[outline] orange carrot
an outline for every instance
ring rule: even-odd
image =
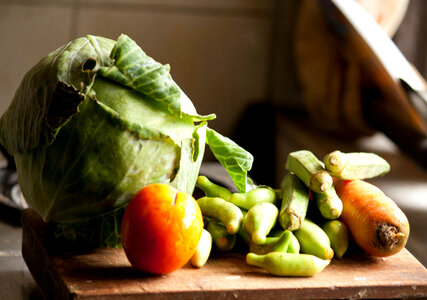
[[[343,202],[343,210],[341,216],[342,221],[346,224],[356,244],[368,254],[379,257],[383,257],[392,255],[404,248],[408,239],[410,230],[408,221],[406,216],[393,200],[388,197],[377,187],[367,182],[360,180],[345,181],[337,180],[335,183],[336,192]]]

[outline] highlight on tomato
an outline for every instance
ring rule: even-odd
[[[190,195],[179,191],[167,184],[151,184],[141,189],[130,202],[123,217],[121,225],[122,244],[127,257],[133,267],[139,270],[155,274],[168,274],[180,268],[186,264],[194,253],[201,236],[203,227],[203,220],[201,211],[195,199]]]

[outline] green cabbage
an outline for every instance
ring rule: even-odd
[[[140,47],[126,35],[121,35],[117,41],[89,35],[75,40],[54,51],[44,58],[26,74],[11,104],[0,120],[0,142],[15,159],[21,190],[28,204],[35,209],[46,222],[56,224],[56,235],[87,242],[95,246],[120,246],[119,226],[121,217],[129,201],[140,188],[152,183],[169,183],[183,192],[192,193],[203,157],[206,143],[228,171],[240,191],[245,192],[247,171],[251,168],[253,158],[250,154],[226,137],[207,127],[207,121],[214,119],[214,114],[203,116],[199,115],[190,100],[172,79],[168,65],[162,65],[146,55]]]

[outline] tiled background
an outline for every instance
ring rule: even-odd
[[[216,112],[218,118],[210,125],[225,135],[231,134],[247,104],[256,101],[272,100],[281,103],[298,103],[298,85],[296,81],[292,56],[292,33],[299,6],[299,0],[182,0],[0,0],[0,114],[7,108],[25,72],[43,56],[72,39],[88,34],[100,35],[115,39],[122,33],[126,33],[138,43],[146,53],[161,62],[170,64],[173,78],[193,101],[201,114]],[[398,41],[402,40],[405,52],[422,65],[423,71],[427,71],[425,54],[413,53],[414,44],[426,43],[416,37],[423,34],[413,34],[420,27],[415,18],[408,18],[402,27],[409,27],[408,34],[398,34]],[[422,0],[413,0],[408,15],[413,11],[419,11]]]

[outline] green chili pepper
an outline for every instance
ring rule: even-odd
[[[330,260],[324,260],[309,254],[301,254],[278,252],[272,252],[263,255],[259,255],[252,253],[248,253],[246,257],[246,261],[248,264],[260,267],[266,270],[270,273],[277,276],[312,276],[322,271],[330,262]]]
[[[242,212],[239,207],[221,198],[215,197],[202,197],[197,200],[198,203],[203,215],[217,220],[221,222],[226,228],[229,234],[236,234],[239,230],[242,224],[243,218]]]
[[[266,242],[266,237],[277,221],[278,213],[278,208],[274,204],[266,202],[261,202],[252,207],[247,213],[245,218],[244,223],[245,228],[252,238],[252,242],[256,244],[262,244]]]
[[[232,194],[229,190],[224,187],[218,185],[209,180],[206,176],[198,176],[197,181],[196,183],[199,188],[203,190],[207,197],[218,197],[224,199],[224,200],[229,201],[230,198]]]
[[[190,260],[191,265],[197,268],[201,268],[204,266],[208,259],[210,255],[213,241],[210,232],[203,228],[201,237],[195,251]]]
[[[323,224],[322,228],[329,238],[331,243],[331,246],[334,252],[334,254],[339,260],[345,254],[348,248],[349,244],[349,235],[347,227],[344,223],[338,220],[331,220],[333,221],[328,221]]]
[[[228,251],[232,249],[234,246],[236,242],[236,235],[233,234],[229,234],[224,226],[224,225],[213,219],[208,218],[204,217],[206,225],[205,226],[206,230],[211,234],[213,242],[216,247],[216,249],[222,252]]]
[[[248,210],[256,204],[262,202],[266,202],[274,204],[277,204],[278,200],[278,196],[276,191],[269,187],[259,187],[244,193],[233,193],[230,198],[229,201],[234,204],[244,209]]]
[[[250,246],[252,241],[252,237],[251,236],[247,231],[244,225],[244,222],[247,212],[246,210],[242,209],[243,219],[243,221],[241,226],[237,234],[241,237],[247,246]]]
[[[301,253],[311,254],[316,256],[322,259],[328,260],[332,259],[334,253],[331,247],[329,238],[326,234],[318,225],[311,221],[306,218],[303,222],[301,227],[297,230],[294,233],[298,240],[301,248]]]
[[[292,234],[290,240],[290,241],[287,252],[290,253],[300,253],[300,245],[298,240],[295,235],[291,232]]]
[[[264,244],[259,244],[251,243],[250,250],[251,253],[260,254],[258,255],[265,254],[266,254],[270,252],[287,252],[291,240],[291,236],[293,235],[291,231],[285,230],[280,237],[267,237],[266,240]]]
[[[290,230],[290,239],[287,251],[289,253],[299,253],[300,251],[300,245],[298,240],[292,232]],[[270,232],[267,238],[270,237],[279,237],[286,231],[281,228],[273,228]]]

